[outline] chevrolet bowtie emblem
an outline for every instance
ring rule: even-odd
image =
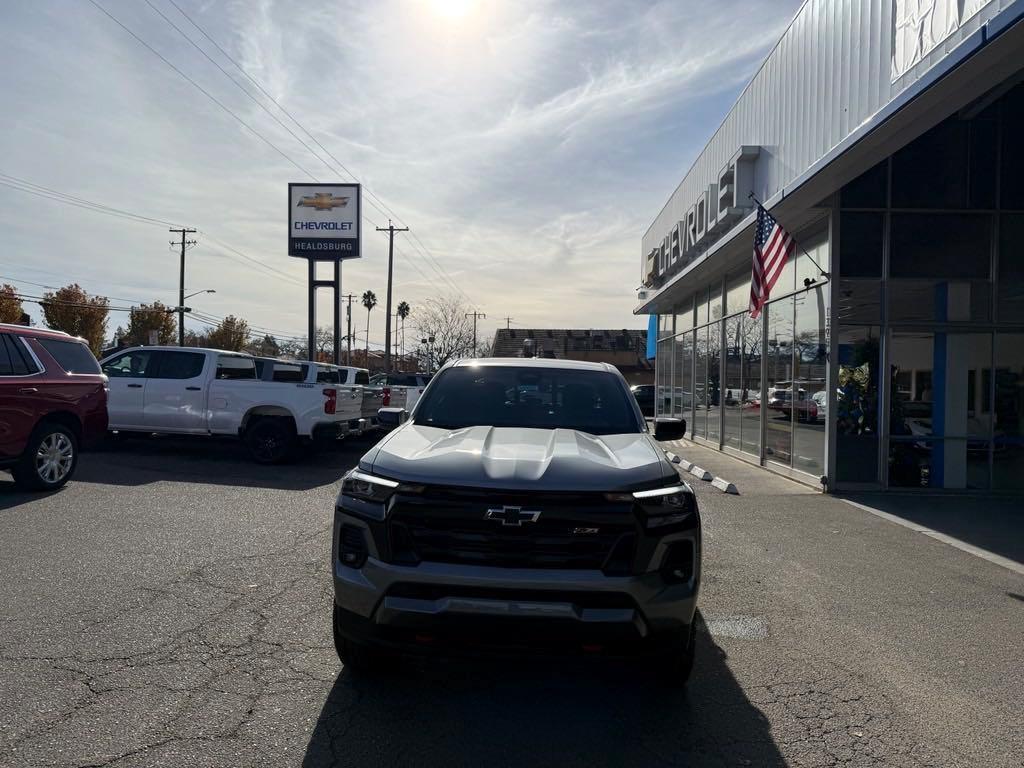
[[[490,520],[500,521],[503,526],[521,527],[524,522],[532,523],[537,521],[541,513],[540,511],[524,511],[520,506],[504,506],[500,508],[488,509],[485,514],[485,519]]]
[[[311,207],[321,211],[328,211],[334,208],[347,206],[350,197],[334,197],[333,193],[316,193],[311,196],[303,196],[296,207]]]

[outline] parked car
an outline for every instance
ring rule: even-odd
[[[128,348],[100,361],[102,369],[109,379],[109,429],[120,432],[164,433],[194,435],[233,435],[243,440],[252,458],[261,463],[278,463],[289,458],[300,441],[335,438],[342,425],[337,416],[339,391],[336,386],[300,383],[287,386],[258,378],[255,358],[248,355],[212,349],[155,346]]]
[[[646,417],[653,418],[655,414],[655,391],[656,389],[654,385],[634,385],[630,389],[642,413]]]
[[[9,468],[18,486],[33,490],[54,490],[64,485],[74,474],[80,452],[105,434],[107,423],[107,401],[106,380],[85,341],[61,332],[0,323],[0,467]]]
[[[815,415],[817,420],[822,421],[827,421],[828,405],[827,392],[824,390],[814,393],[811,398],[815,406],[816,411]]]
[[[817,404],[808,394],[806,390],[802,388],[796,389],[796,397],[794,406],[794,392],[791,387],[780,385],[768,390],[768,408],[783,413],[787,418],[791,418],[795,409],[797,421],[814,421],[818,420]]]
[[[345,475],[335,509],[332,556],[334,638],[339,658],[355,669],[370,669],[390,652],[462,646],[511,649],[538,646],[578,651],[636,652],[653,663],[661,679],[684,684],[693,664],[697,598],[701,566],[701,525],[696,499],[656,439],[679,439],[685,426],[681,421],[657,422],[652,436],[623,376],[609,364],[547,359],[503,358],[450,362],[434,378],[413,413],[361,458],[357,467]]]

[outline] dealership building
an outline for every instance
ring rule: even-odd
[[[638,313],[653,315],[658,416],[684,418],[691,439],[824,489],[938,489],[978,493],[1024,492],[1024,12],[1024,0],[807,0],[643,236]],[[760,317],[748,313],[756,198],[798,242]]]

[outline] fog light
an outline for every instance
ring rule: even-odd
[[[666,581],[682,583],[690,581],[694,572],[694,549],[692,541],[680,541],[670,544],[662,562],[661,570],[662,576]]]
[[[365,564],[368,553],[363,529],[353,525],[343,525],[339,535],[339,558],[344,565],[353,568],[360,568]]]

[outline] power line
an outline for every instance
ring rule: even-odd
[[[72,205],[99,213],[104,213],[156,226],[176,226],[175,223],[116,208],[75,196],[0,172],[0,185],[39,196],[52,201]],[[250,256],[229,245],[205,230],[199,230],[201,234],[218,245],[226,251],[239,257],[262,269],[297,285],[304,285],[300,280],[272,266]],[[12,179],[22,186],[6,183],[3,179]]]
[[[317,181],[316,177],[284,152],[262,134],[250,125],[222,102],[181,70],[101,5],[97,0],[87,0],[154,55],[228,114],[300,171],[315,181]]]
[[[358,177],[314,136],[294,115],[281,104],[207,32],[173,0],[167,1],[198,31],[244,76],[272,103],[285,115],[326,155],[346,174],[354,180]],[[281,126],[326,167],[334,173],[335,169],[237,81],[203,49],[148,0],[147,4],[165,21],[183,37],[249,98]],[[469,296],[463,291],[429,250],[415,232],[411,231],[414,249],[419,250],[441,280],[475,307]],[[391,217],[408,230],[406,222],[379,196],[363,184],[368,199],[367,202],[383,215]],[[400,252],[425,280],[434,283],[412,260]],[[364,218],[374,227],[379,226],[364,214]]]

